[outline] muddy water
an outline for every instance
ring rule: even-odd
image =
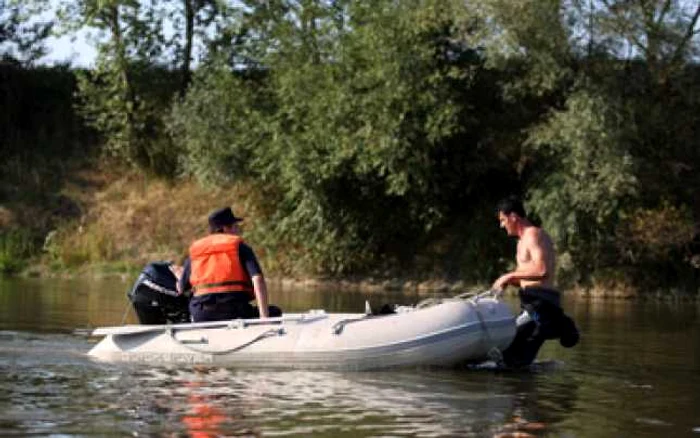
[[[526,372],[500,372],[489,369],[409,370],[359,373],[239,370],[226,368],[146,367],[129,364],[108,365],[91,362],[85,355],[94,342],[83,334],[88,328],[136,321],[124,298],[129,281],[0,280],[0,436],[153,436],[157,437],[258,436],[368,437],[372,436],[473,437],[700,437],[700,309],[696,303],[662,303],[565,301],[566,310],[574,316],[583,333],[582,343],[569,351],[552,342],[545,345],[534,368]],[[412,304],[423,297],[306,290],[272,290],[273,302],[291,312],[321,307],[329,311],[361,312],[368,297],[373,304],[388,302]]]

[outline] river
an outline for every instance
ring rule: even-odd
[[[583,335],[579,346],[566,350],[554,342],[546,343],[531,371],[508,372],[485,368],[395,370],[378,372],[261,371],[213,367],[153,366],[95,363],[85,356],[95,341],[86,335],[90,328],[136,321],[124,297],[131,280],[92,280],[0,279],[0,436],[86,437],[90,436],[207,437],[232,436],[363,437],[700,437],[700,306],[694,302],[654,302],[565,300],[566,311],[574,317]],[[321,307],[329,311],[362,312],[367,298],[374,304],[389,303],[412,304],[425,297],[405,295],[311,290],[272,290],[272,302],[291,312]]]

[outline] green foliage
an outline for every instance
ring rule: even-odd
[[[679,249],[687,249],[692,242],[695,234],[693,219],[690,209],[684,206],[676,207],[665,201],[660,207],[653,209],[639,209],[624,223],[618,229],[619,236],[618,243],[623,246],[623,253],[635,262],[643,259],[656,261],[670,256]]]
[[[269,44],[280,43],[259,60],[270,70],[252,79],[223,73],[218,68],[198,79],[184,103],[175,108],[172,127],[187,152],[185,169],[206,181],[224,182],[250,177],[267,187],[276,203],[270,222],[260,228],[259,237],[274,250],[293,247],[299,251],[298,263],[318,271],[343,272],[368,264],[386,242],[415,234],[434,227],[441,219],[445,206],[433,202],[433,154],[438,146],[459,132],[460,104],[454,100],[454,85],[469,86],[461,66],[451,64],[446,46],[453,17],[446,3],[400,4],[385,2],[374,8],[352,2],[344,11],[344,20],[337,20],[339,4],[329,7],[320,2],[297,3],[292,16],[285,9],[265,11],[273,15],[265,24]],[[387,210],[368,206],[392,206]]]
[[[101,2],[97,1],[85,1],[76,6],[69,3],[64,6],[63,13],[75,22],[83,22],[109,34],[109,39],[98,45],[98,58],[95,68],[91,71],[82,72],[78,78],[79,109],[90,125],[102,134],[107,153],[140,168],[170,176],[174,175],[176,162],[162,133],[162,114],[168,103],[157,99],[147,90],[159,89],[160,84],[148,74],[158,70],[147,61],[151,57],[156,57],[163,49],[159,42],[158,20],[152,14],[153,10],[143,11],[138,2],[128,1]]]
[[[624,207],[628,198],[636,195],[637,185],[633,160],[623,141],[624,118],[622,113],[609,100],[582,89],[569,96],[565,110],[554,112],[547,122],[532,131],[528,144],[549,164],[542,168],[539,176],[529,190],[531,207],[543,218],[544,224],[559,246],[575,253],[578,266],[586,262],[594,264],[610,262],[605,256],[615,258],[615,253],[610,251],[612,240],[609,232],[624,216]]]
[[[591,5],[590,18],[592,38],[597,39],[605,50],[619,58],[631,57],[645,59],[645,65],[653,79],[660,83],[666,83],[669,79],[682,71],[684,65],[700,53],[696,38],[698,21],[700,17],[700,4],[681,0],[649,1],[632,2],[625,0],[609,0]]]
[[[248,186],[252,192],[240,200],[257,213],[250,238],[266,257],[265,264],[280,273],[445,275],[487,282],[512,263],[512,252],[492,216],[494,201],[508,193],[527,194],[528,207],[557,241],[561,271],[574,281],[602,278],[619,269],[626,276],[649,269],[667,279],[697,277],[697,224],[700,217],[700,135],[700,85],[693,60],[698,52],[697,26],[700,7],[692,2],[548,0],[401,1],[381,0],[375,2],[303,0],[264,2],[89,0],[61,0],[57,28],[66,33],[88,28],[97,30],[98,63],[88,71],[79,72],[77,105],[89,124],[100,132],[105,150],[139,169],[170,177],[181,175],[220,189]],[[34,117],[45,98],[22,90],[33,87],[15,79],[0,86],[10,111],[0,114],[0,138],[12,153],[4,162],[0,194],[18,194],[27,185],[47,188],[52,180],[36,168],[49,168],[59,176],[67,171],[46,156],[82,149],[70,145],[71,134],[48,127],[75,124],[77,119],[49,116],[49,125]],[[87,226],[82,232],[68,231],[51,257],[60,265],[90,263],[117,256],[100,230]],[[0,18],[0,29],[15,29],[18,20]],[[30,162],[41,163],[24,173],[12,169]],[[147,234],[156,242],[168,237],[167,231]],[[190,83],[190,63],[199,60]],[[41,202],[60,204],[52,194]],[[48,3],[34,0],[26,10]],[[47,152],[24,156],[24,149]]]
[[[0,233],[0,274],[10,274],[18,272],[26,265],[26,259],[34,253],[34,243],[33,238],[28,231],[22,230],[8,230]]]
[[[63,227],[48,234],[43,246],[43,250],[48,257],[50,265],[56,269],[74,268],[86,265],[112,260],[115,252],[114,243],[108,234],[96,227],[86,227],[80,226],[75,233],[69,227]]]
[[[137,168],[166,177],[174,176],[177,170],[177,153],[165,132],[164,115],[172,96],[173,86],[177,78],[163,70],[145,65],[130,64],[124,70],[111,62],[98,62],[96,69],[77,72],[78,88],[78,100],[77,109],[91,127],[101,134],[105,153]]]
[[[26,65],[30,65],[43,56],[47,51],[45,43],[51,31],[53,23],[42,20],[31,20],[32,15],[38,13],[31,6],[20,0],[0,0],[0,60],[18,62]]]
[[[255,151],[266,147],[265,126],[266,121],[265,107],[269,97],[264,95],[265,89],[261,79],[232,74],[229,68],[218,63],[203,71],[196,78],[187,98],[175,103],[168,121],[169,133],[177,148],[183,152],[180,158],[181,169],[185,174],[196,176],[202,183],[210,185],[223,185],[244,179],[255,173],[254,167],[250,165]]]
[[[22,157],[22,166],[32,167],[32,160],[49,160],[60,153],[66,156],[85,155],[86,143],[89,134],[73,111],[71,101],[75,88],[75,78],[73,73],[64,67],[35,67],[23,68],[17,65],[0,63],[0,107],[7,110],[0,111],[0,142],[3,148],[3,159],[8,160],[14,157]],[[7,172],[17,172],[8,166]],[[4,163],[0,163],[0,167],[4,167]]]
[[[469,5],[473,7],[473,18],[478,24],[473,32],[465,36],[470,43],[483,47],[487,54],[487,67],[502,70],[511,70],[512,76],[505,79],[504,93],[511,98],[520,99],[530,94],[540,96],[557,90],[563,82],[570,81],[572,77],[571,64],[572,59],[570,42],[576,23],[569,21],[571,11],[564,9],[561,0],[522,0],[515,2],[508,0],[478,0]]]

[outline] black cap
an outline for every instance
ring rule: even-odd
[[[209,225],[211,229],[216,229],[220,228],[224,226],[229,226],[235,223],[242,221],[243,219],[235,216],[232,211],[231,207],[227,207],[217,210],[210,214],[208,219]]]

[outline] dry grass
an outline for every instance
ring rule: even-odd
[[[47,240],[46,250],[51,263],[57,268],[77,268],[109,262],[114,262],[123,266],[139,267],[147,262],[157,260],[169,260],[180,261],[185,255],[191,241],[207,233],[207,216],[214,209],[229,205],[233,206],[237,215],[248,216],[243,187],[238,186],[227,189],[205,189],[194,182],[188,181],[174,184],[141,176],[129,175],[114,179],[86,197],[90,190],[81,190],[83,209],[86,213],[77,221],[63,226]]]

